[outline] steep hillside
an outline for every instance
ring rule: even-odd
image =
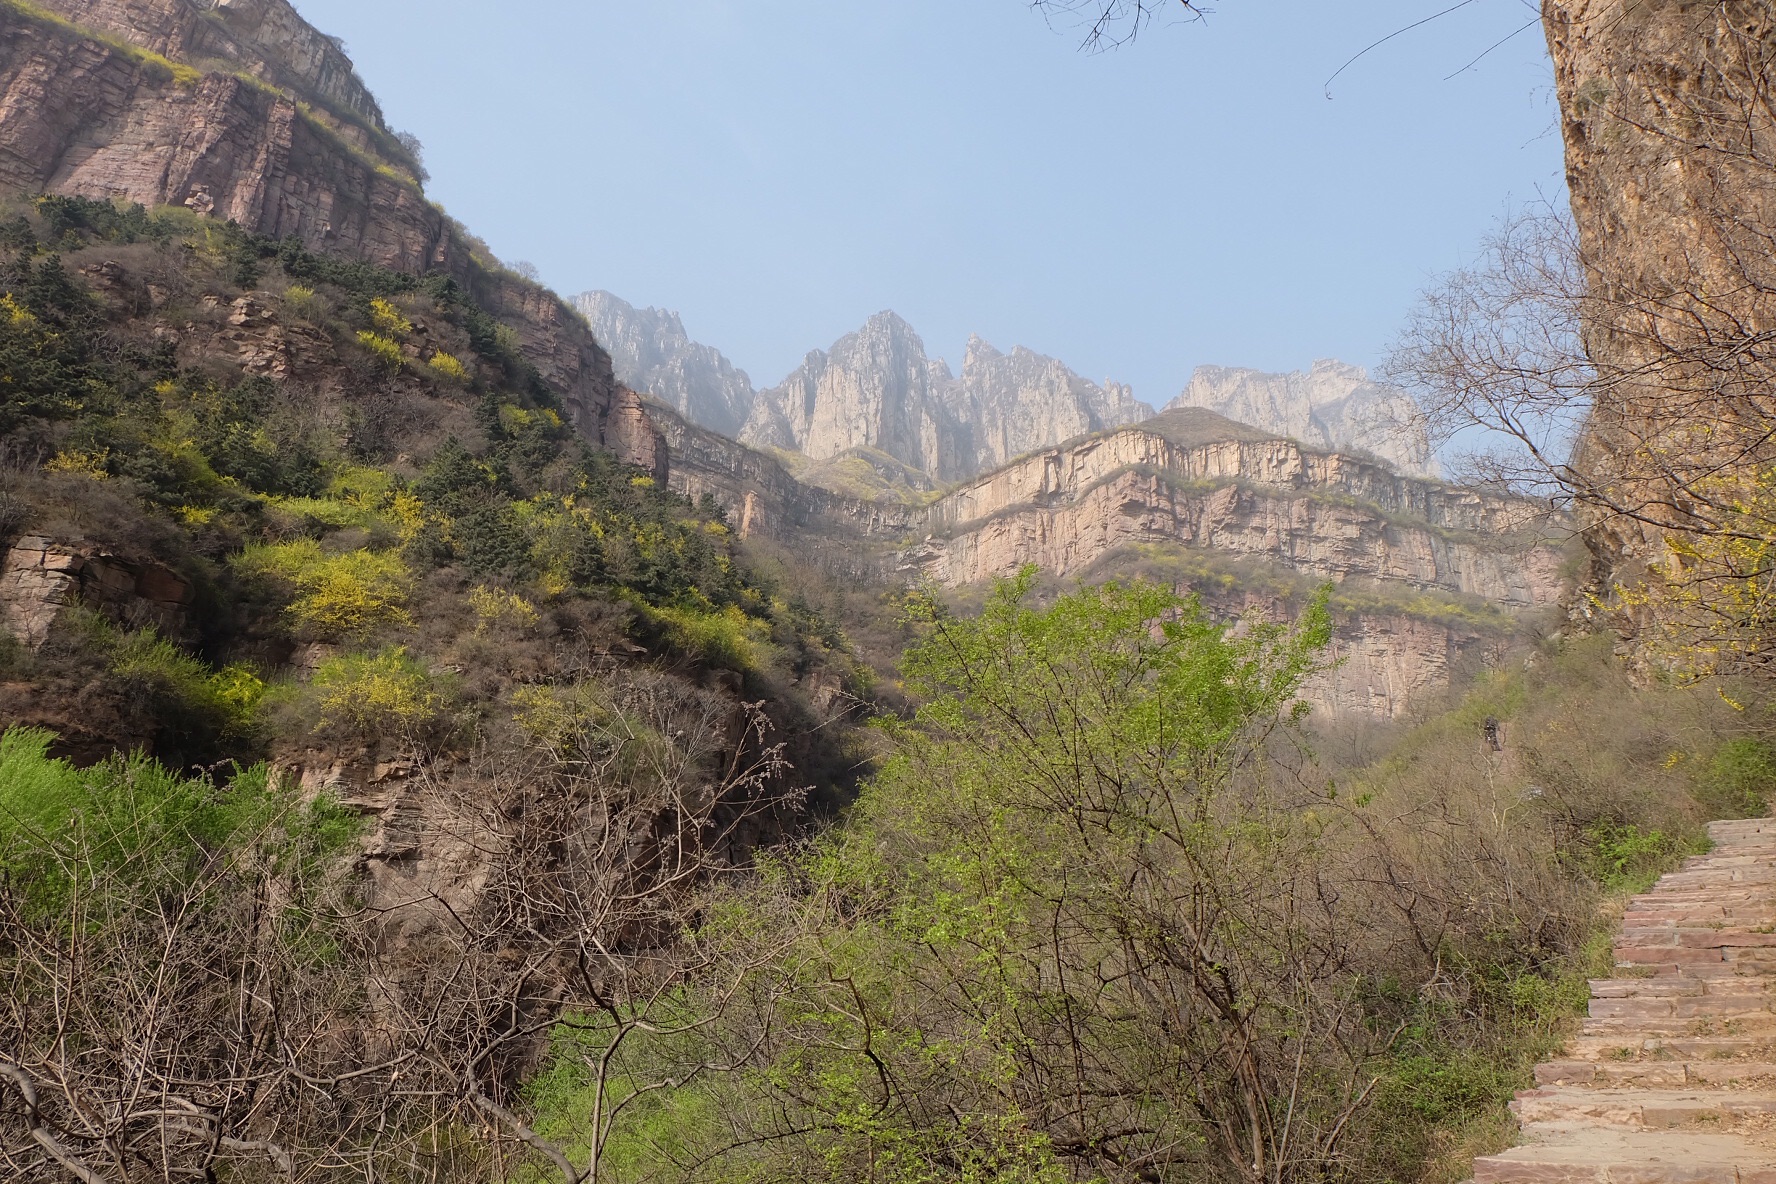
[[[415,276],[438,274],[453,278],[483,309],[516,331],[526,359],[563,399],[567,413],[585,437],[644,457],[652,442],[632,417],[621,414],[609,358],[582,319],[555,295],[501,268],[489,250],[426,199],[417,179],[417,164],[382,124],[380,113],[337,46],[298,17],[286,0],[244,0],[204,6],[185,0],[5,0],[0,13],[0,190],[178,206],[261,235]]]

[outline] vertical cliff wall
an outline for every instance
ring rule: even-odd
[[[1676,560],[1662,541],[1668,531],[1717,532],[1776,457],[1771,441],[1776,419],[1776,103],[1776,5],[1767,0],[1545,0],[1542,11],[1557,82],[1571,202],[1590,291],[1583,315],[1586,350],[1596,367],[1595,404],[1579,456],[1594,556],[1592,583],[1600,594],[1633,582],[1649,567],[1670,570]],[[1631,634],[1657,602],[1615,622]]]

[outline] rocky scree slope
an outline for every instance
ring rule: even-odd
[[[558,392],[581,435],[650,463],[654,440],[635,403],[620,392],[608,358],[581,317],[547,290],[499,267],[487,248],[427,200],[417,179],[417,164],[385,127],[379,110],[338,45],[302,20],[287,0],[229,0],[216,4],[167,0],[0,0],[0,189],[21,193],[49,193],[183,207],[273,239],[293,238],[309,249],[412,275],[439,274],[453,278],[484,310],[514,330],[531,365]]]

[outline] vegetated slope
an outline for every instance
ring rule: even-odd
[[[608,358],[580,316],[553,294],[501,267],[486,247],[426,199],[418,161],[388,130],[343,53],[282,0],[205,6],[182,0],[48,0],[5,0],[0,15],[0,189],[184,207],[250,231],[414,276],[448,275],[488,313],[512,329],[528,361],[563,400],[563,412],[582,435],[648,465],[653,437],[631,403],[622,408]]]

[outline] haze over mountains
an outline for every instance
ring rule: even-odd
[[[593,291],[573,301],[611,352],[618,380],[667,404],[703,427],[814,466],[804,477],[856,491],[861,476],[873,491],[917,492],[996,469],[1021,455],[1099,431],[1140,422],[1155,412],[1124,383],[1091,383],[1060,361],[1018,345],[1007,354],[975,335],[965,345],[960,376],[941,357],[932,357],[912,325],[886,310],[824,350],[812,350],[795,372],[763,391],[715,348],[692,340],[677,313],[652,308],[638,309],[608,292]],[[1427,437],[1405,392],[1371,381],[1360,367],[1320,360],[1306,373],[1270,374],[1248,369],[1201,367],[1170,407],[1202,407],[1314,448],[1366,451],[1411,474],[1436,474]]]

